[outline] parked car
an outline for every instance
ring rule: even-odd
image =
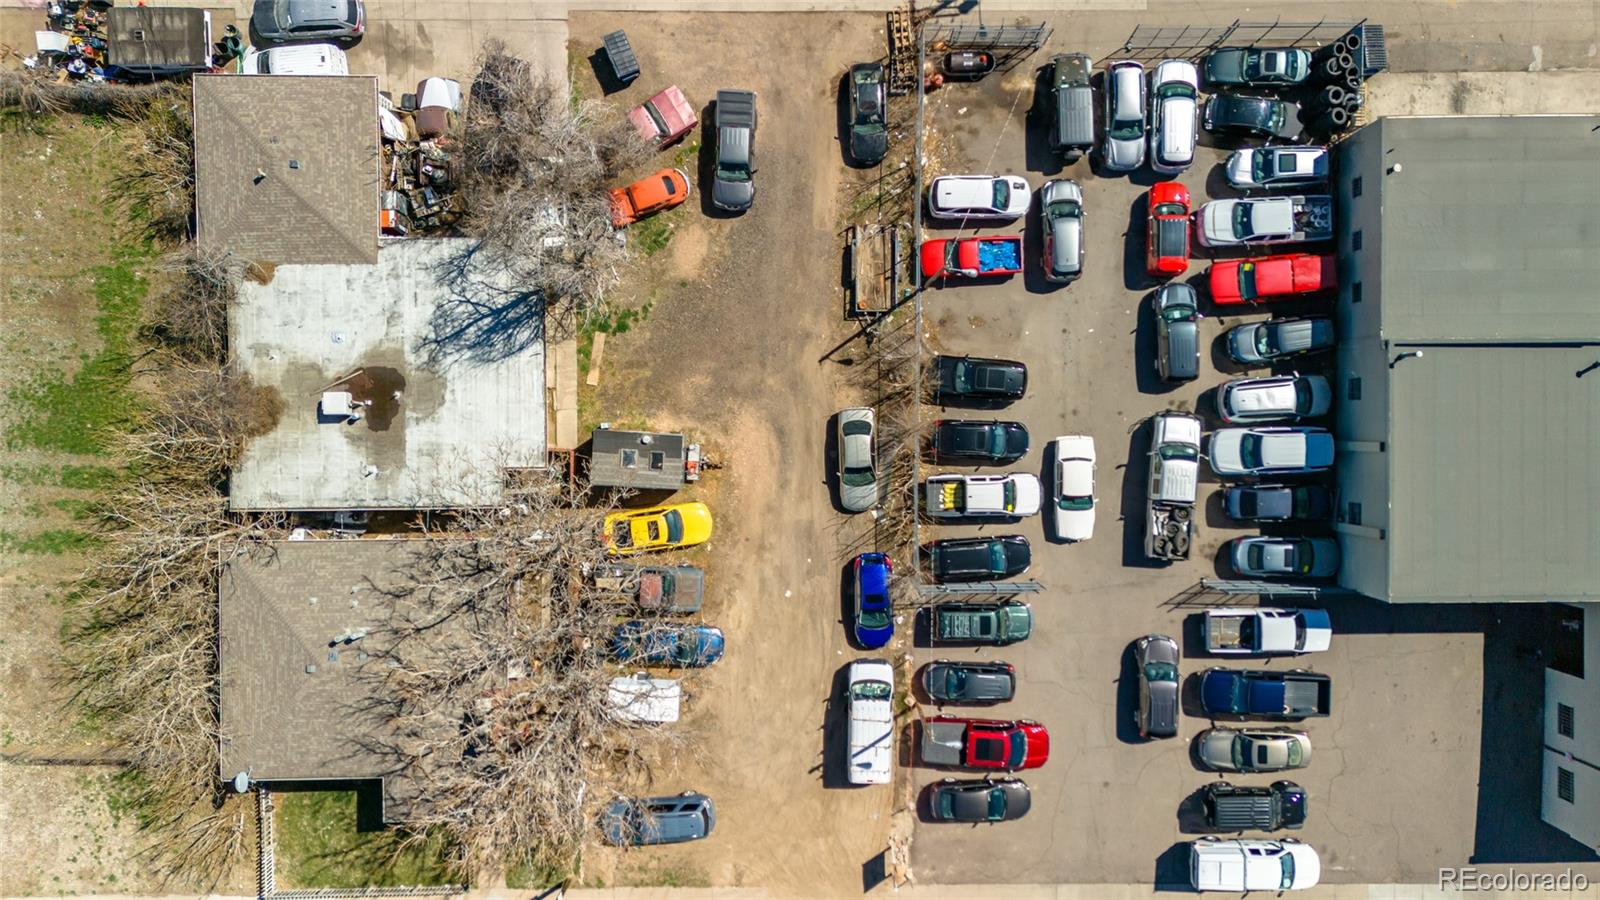
[[[713,801],[706,795],[689,791],[679,795],[642,798],[619,797],[608,806],[601,817],[601,830],[607,842],[615,846],[636,846],[677,843],[701,839],[710,835],[716,825]]]
[[[1031,202],[1031,190],[1026,180],[1017,176],[955,175],[936,177],[928,189],[929,213],[936,218],[972,220],[1012,220],[1025,214]]]
[[[1151,87],[1151,107],[1150,163],[1155,171],[1165,174],[1180,174],[1193,162],[1198,128],[1198,75],[1195,65],[1187,60],[1167,59],[1158,64],[1153,73]]]
[[[695,545],[709,540],[713,530],[712,516],[706,504],[696,501],[632,510],[620,510],[606,515],[603,526],[603,541],[609,554],[619,555]]]
[[[705,581],[703,569],[696,566],[657,566],[611,563],[596,568],[592,573],[595,586],[601,590],[618,593],[643,609],[658,610],[670,614],[698,612],[702,607]]]
[[[1296,196],[1215,200],[1204,204],[1196,217],[1196,230],[1201,244],[1210,247],[1250,244],[1313,242],[1330,240],[1333,236],[1333,200],[1328,195]]]
[[[1104,81],[1105,111],[1105,138],[1103,150],[1103,161],[1106,169],[1115,172],[1130,172],[1138,169],[1145,162],[1146,140],[1146,88],[1144,67],[1136,61],[1126,60],[1111,63],[1107,70]]]
[[[1043,239],[1042,267],[1046,280],[1057,283],[1071,282],[1082,274],[1084,262],[1084,217],[1082,192],[1076,182],[1064,179],[1048,181],[1041,190],[1041,219]]]
[[[1299,84],[1308,78],[1311,68],[1311,54],[1305,50],[1289,48],[1226,47],[1214,51],[1207,56],[1204,63],[1206,79],[1209,84],[1221,86],[1250,85],[1286,86]]]
[[[1189,265],[1189,229],[1190,195],[1186,186],[1176,181],[1156,183],[1151,189],[1147,198],[1148,214],[1146,271],[1152,276],[1171,276],[1184,274]]]
[[[677,85],[670,85],[630,111],[627,118],[643,140],[659,148],[675,142],[698,126],[698,120],[693,106]]]
[[[1220,476],[1283,474],[1310,474],[1330,469],[1334,460],[1334,440],[1329,432],[1321,428],[1305,426],[1224,427],[1212,433],[1207,456],[1213,471]]]
[[[1023,240],[1021,235],[986,235],[961,238],[935,238],[923,242],[919,251],[922,278],[925,284],[952,277],[972,278],[1007,277],[1022,273]]]
[[[840,505],[849,512],[863,512],[877,505],[879,498],[875,450],[875,413],[869,407],[841,409],[836,418],[838,458],[837,469]]]
[[[753,141],[757,125],[757,96],[755,92],[742,90],[720,90],[716,93],[714,116],[716,136],[715,159],[711,200],[716,208],[731,212],[743,212],[751,207],[755,193],[753,176],[756,172]]]
[[[1200,365],[1199,311],[1194,289],[1187,283],[1169,283],[1158,289],[1153,298],[1157,343],[1155,364],[1158,375],[1166,382],[1191,381],[1198,377]]]
[[[882,552],[867,552],[857,556],[853,564],[854,635],[858,644],[865,649],[876,649],[886,645],[893,636],[894,625],[889,593],[889,582],[892,571],[892,559]]]
[[[1037,477],[1027,472],[989,474],[946,474],[929,476],[925,482],[924,509],[928,515],[937,518],[1023,518],[1038,514],[1041,507],[1041,489]]]
[[[1269,786],[1235,786],[1223,781],[1215,782],[1202,789],[1202,806],[1206,823],[1213,830],[1238,832],[1249,830],[1274,831],[1280,829],[1298,829],[1303,826],[1307,810],[1306,793],[1300,786],[1290,781],[1280,779]]]
[[[1031,565],[1031,546],[1023,535],[1001,535],[992,537],[952,538],[931,542],[926,548],[931,576],[936,583],[943,583],[1002,580],[1023,575]]]
[[[1053,514],[1051,521],[1054,535],[1059,541],[1083,541],[1092,538],[1095,522],[1094,478],[1096,462],[1095,446],[1091,435],[1066,435],[1054,438],[1055,466],[1052,486],[1053,498]]]
[[[850,123],[849,144],[851,157],[856,163],[867,166],[876,165],[886,157],[888,146],[888,135],[886,127],[886,88],[882,63],[870,62],[852,66],[849,73],[849,107]]]
[[[1229,517],[1238,521],[1273,522],[1301,520],[1306,521],[1329,521],[1333,514],[1333,495],[1326,487],[1319,485],[1297,485],[1262,484],[1229,486],[1224,495],[1224,510]]]
[[[971,50],[948,52],[941,60],[942,71],[948,76],[965,80],[976,80],[993,71],[997,64],[994,56],[988,52]]]
[[[364,0],[256,0],[249,23],[253,40],[275,44],[310,41],[314,42],[337,41],[351,44],[360,39],[365,29]]]
[[[993,407],[1006,405],[1024,395],[1027,384],[1027,371],[1023,363],[1009,360],[962,356],[939,355],[934,358],[933,364],[938,376],[936,400],[941,405],[952,402],[973,406]]]
[[[994,720],[940,715],[922,721],[921,760],[929,766],[1013,771],[1040,767],[1048,760],[1050,744],[1047,728],[1033,720]]]
[[[1225,727],[1214,727],[1202,733],[1196,740],[1198,755],[1202,763],[1213,771],[1252,773],[1278,772],[1307,766],[1311,759],[1312,746],[1308,734],[1281,729],[1237,729]]]
[[[1301,355],[1327,350],[1334,346],[1335,338],[1332,320],[1324,317],[1310,317],[1272,320],[1248,323],[1231,328],[1225,335],[1225,343],[1229,357],[1234,361],[1245,365],[1266,363]]]
[[[1190,869],[1191,883],[1196,891],[1218,891],[1238,894],[1259,891],[1263,893],[1306,889],[1316,886],[1320,879],[1320,860],[1313,848],[1300,842],[1291,840],[1220,840],[1205,838],[1191,843]]]
[[[1275,607],[1254,606],[1250,607],[1215,607],[1206,609],[1203,614],[1205,649],[1209,655],[1292,655],[1325,651],[1330,647],[1333,633],[1330,614],[1325,609],[1291,609]]]
[[[1335,257],[1310,254],[1289,254],[1242,260],[1220,260],[1211,264],[1207,272],[1212,302],[1221,305],[1251,303],[1289,298],[1302,294],[1332,290],[1337,287],[1337,261]]]
[[[1310,717],[1327,717],[1331,710],[1331,680],[1328,675],[1304,670],[1238,670],[1211,668],[1201,674],[1200,695],[1202,710],[1210,716],[1222,715],[1272,720],[1299,720]]]
[[[931,788],[930,809],[934,820],[969,823],[1012,821],[1023,817],[1030,810],[1031,798],[1028,786],[1018,778],[1004,777],[999,779],[960,780],[946,777]]]
[[[343,76],[349,74],[348,57],[343,49],[331,43],[313,43],[264,48],[251,47],[245,51],[240,62],[240,73],[247,75]]]
[[[1339,572],[1340,553],[1337,541],[1331,538],[1319,537],[1302,538],[1289,537],[1250,536],[1233,539],[1229,544],[1227,554],[1233,568],[1238,574],[1248,577],[1332,578]]]
[[[855,785],[884,784],[890,782],[892,771],[894,719],[893,713],[894,669],[887,661],[880,659],[861,659],[850,663],[848,697],[849,736],[848,782]]]
[[[623,227],[655,213],[677,206],[688,198],[691,188],[688,177],[682,170],[669,168],[661,170],[626,187],[613,189],[608,192],[612,223],[616,227]]]
[[[1092,81],[1093,62],[1088,55],[1081,53],[1057,54],[1051,61],[1050,83],[1052,91],[1050,141],[1051,150],[1062,155],[1065,162],[1072,163],[1093,147],[1095,138]]]
[[[995,602],[948,602],[931,607],[929,615],[932,620],[932,636],[934,644],[953,644],[1001,646],[1026,640],[1032,633],[1031,605],[1012,601]]]
[[[1324,375],[1291,375],[1233,379],[1220,385],[1216,392],[1216,407],[1223,422],[1230,424],[1245,424],[1276,420],[1290,420],[1325,415],[1332,403],[1332,389]]]
[[[1030,436],[1023,423],[1008,421],[938,420],[934,423],[929,448],[930,457],[934,463],[944,465],[953,464],[1004,465],[1018,461],[1025,456],[1029,448]]]
[[[612,656],[617,660],[636,664],[694,668],[705,667],[719,661],[725,651],[725,637],[721,629],[709,625],[667,623],[630,620],[620,624],[615,629],[612,646]]]
[[[940,705],[983,705],[1007,702],[1014,698],[1016,684],[1015,667],[1007,662],[964,661],[936,660],[925,668],[923,674],[923,686],[929,697]]]
[[[1225,162],[1224,169],[1227,180],[1234,187],[1242,189],[1309,185],[1325,182],[1329,177],[1330,154],[1328,148],[1320,146],[1280,146],[1261,148],[1247,148],[1234,151]]]
[[[1297,103],[1269,97],[1229,94],[1215,94],[1206,102],[1203,121],[1205,129],[1213,134],[1291,140],[1299,139],[1304,129],[1300,119],[1300,109]]]
[[[1176,641],[1167,635],[1148,635],[1136,641],[1134,658],[1138,673],[1138,707],[1136,711],[1136,726],[1141,736],[1147,739],[1176,737],[1178,727],[1180,691],[1178,665],[1180,654]]]

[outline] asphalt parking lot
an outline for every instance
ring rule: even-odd
[[[1226,540],[1249,532],[1221,516],[1216,478],[1205,473],[1192,558],[1163,568],[1145,562],[1143,548],[1146,417],[1166,409],[1209,411],[1208,390],[1238,373],[1211,345],[1227,327],[1254,317],[1218,316],[1202,296],[1202,376],[1170,390],[1156,378],[1150,294],[1156,283],[1144,276],[1145,192],[1155,180],[1148,167],[1129,177],[1099,176],[1085,159],[1062,171],[1028,126],[1034,86],[1031,64],[972,85],[948,86],[928,98],[927,122],[938,173],[1020,174],[1036,189],[1051,177],[1073,178],[1085,192],[1086,272],[1074,285],[1057,288],[1039,279],[1036,211],[1026,221],[1027,273],[1002,282],[933,288],[923,294],[924,316],[940,351],[1018,359],[1029,365],[1030,387],[1023,400],[997,413],[930,409],[930,416],[1017,419],[1030,428],[1033,449],[1020,466],[1050,484],[1047,442],[1056,435],[1086,433],[1096,438],[1098,518],[1093,540],[1075,545],[1050,544],[1039,516],[1011,525],[926,528],[923,537],[1022,532],[1035,546],[1033,577],[1047,589],[1030,597],[1038,622],[1032,639],[1002,650],[918,647],[917,666],[936,658],[1003,658],[1017,665],[1020,678],[1016,701],[993,709],[947,708],[954,714],[1038,719],[1052,731],[1051,761],[1024,776],[1034,789],[1033,811],[1021,822],[976,828],[922,823],[917,829],[913,860],[920,879],[943,882],[1185,882],[1182,841],[1192,839],[1193,792],[1220,777],[1191,762],[1191,740],[1208,726],[1188,694],[1178,740],[1140,743],[1132,725],[1131,641],[1150,632],[1173,635],[1183,646],[1186,683],[1209,664],[1193,620],[1199,609],[1230,601],[1193,592],[1199,579],[1220,574],[1218,553]],[[1328,600],[1337,633],[1331,650],[1311,657],[1249,662],[1265,668],[1309,667],[1333,676],[1333,716],[1305,722],[1316,752],[1311,767],[1282,776],[1230,776],[1236,785],[1291,777],[1309,791],[1310,816],[1300,836],[1320,851],[1327,882],[1431,882],[1440,866],[1460,865],[1474,853],[1484,667],[1482,621],[1476,610],[1395,609],[1363,600]],[[1228,150],[1204,146],[1183,176],[1195,204],[1229,193],[1217,167]],[[918,769],[918,787],[951,773]],[[1184,279],[1200,278],[1206,265],[1198,255]],[[975,231],[1015,234],[1021,222]],[[1058,49],[1050,46],[1030,60],[1036,66]],[[958,234],[933,222],[929,236]]]

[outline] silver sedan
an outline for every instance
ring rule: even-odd
[[[837,441],[839,496],[841,506],[851,512],[863,512],[877,505],[879,494],[875,457],[875,414],[871,408],[846,408],[837,415]]]
[[[1309,764],[1313,752],[1307,733],[1282,730],[1240,730],[1218,727],[1205,731],[1197,738],[1198,754],[1202,762],[1213,770],[1251,773],[1281,771],[1303,767]]]

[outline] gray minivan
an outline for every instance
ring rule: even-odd
[[[1057,54],[1051,60],[1051,124],[1049,139],[1051,149],[1062,156],[1067,163],[1073,163],[1093,147],[1095,135],[1094,126],[1093,94],[1091,83],[1093,63],[1090,57],[1083,53]]]
[[[1190,381],[1198,377],[1200,361],[1200,342],[1198,321],[1201,317],[1194,288],[1187,283],[1169,283],[1161,287],[1154,296],[1157,348],[1155,364],[1159,376],[1166,382]]]
[[[1280,780],[1267,787],[1237,787],[1225,781],[1214,782],[1203,789],[1202,800],[1207,827],[1220,831],[1298,829],[1302,827],[1306,817],[1306,794],[1300,786],[1291,781]]]
[[[688,791],[679,795],[644,798],[619,797],[608,806],[601,817],[602,831],[607,842],[615,846],[635,846],[677,843],[701,839],[708,837],[716,824],[713,800],[704,794]]]

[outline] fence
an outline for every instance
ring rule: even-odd
[[[921,47],[939,52],[948,52],[968,50],[988,52],[994,57],[997,71],[1008,71],[1042,47],[1050,37],[1053,30],[1044,24],[1025,26],[1012,25],[990,26],[979,24],[926,21],[920,29]],[[922,96],[919,89],[919,109]]]
[[[1312,23],[1282,22],[1245,22],[1238,20],[1225,26],[1137,26],[1115,57],[1147,61],[1171,58],[1197,58],[1223,46],[1319,47],[1339,39],[1364,24],[1366,20],[1356,21],[1323,19]]]

